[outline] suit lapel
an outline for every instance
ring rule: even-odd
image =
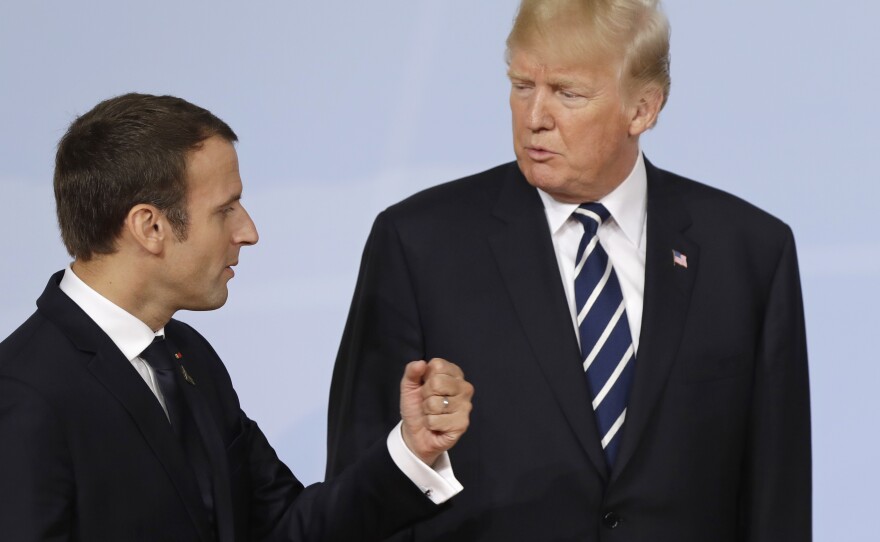
[[[88,369],[129,414],[146,442],[156,455],[177,491],[202,540],[206,542],[212,540],[209,521],[203,506],[196,480],[188,466],[184,454],[158,401],[128,361],[100,328],[67,296],[57,287],[63,272],[53,276],[38,302],[38,307],[43,314],[60,328],[78,349],[95,355],[88,364]]]
[[[214,509],[218,538],[219,542],[230,542],[234,541],[233,509],[232,505],[228,462],[226,458],[226,448],[205,396],[198,384],[208,382],[207,376],[198,372],[199,365],[195,363],[189,352],[183,352],[182,364],[190,376],[189,380],[185,380],[181,373],[177,374],[178,384],[198,430],[209,463],[211,467]]]
[[[502,229],[490,236],[489,241],[505,284],[534,355],[565,416],[585,451],[602,477],[607,477],[607,471],[590,402],[588,389],[579,361],[580,356],[543,206],[535,189],[529,185],[515,164],[511,164],[494,210],[495,216],[506,224]]]
[[[89,365],[89,369],[127,410],[143,436],[162,464],[181,497],[185,507],[198,529],[200,536],[203,540],[211,540],[209,522],[202,502],[198,485],[189,467],[181,446],[177,440],[165,415],[155,397],[121,354],[109,354],[99,352]]]
[[[640,343],[638,348],[636,370],[623,431],[620,451],[612,473],[612,483],[626,466],[636,450],[665,387],[676,357],[690,302],[690,295],[699,267],[699,247],[684,234],[691,223],[690,216],[677,195],[663,176],[667,175],[646,161],[648,180],[647,240],[644,300]],[[687,266],[675,264],[673,260],[673,249],[686,256]]]

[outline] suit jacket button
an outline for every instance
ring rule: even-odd
[[[620,523],[620,516],[613,512],[608,512],[603,516],[602,521],[603,526],[609,529],[614,529],[618,527]]]

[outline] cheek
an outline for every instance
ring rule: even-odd
[[[517,127],[523,128],[528,124],[529,118],[531,112],[530,107],[529,100],[518,97],[511,97],[509,102],[512,121],[514,126]]]
[[[622,125],[620,115],[603,115],[603,116],[590,119],[580,123],[569,132],[569,142],[577,151],[582,160],[591,161],[598,156],[603,156],[613,152],[626,137],[626,129]]]
[[[589,162],[595,154],[599,153],[601,148],[607,144],[603,132],[599,124],[589,123],[581,123],[570,127],[564,134],[565,143],[569,153],[569,162],[575,165],[583,165],[584,162]]]
[[[523,125],[521,112],[517,108],[514,103],[511,103],[511,120],[513,129],[515,133],[519,133],[521,130]]]

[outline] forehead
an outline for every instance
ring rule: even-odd
[[[574,59],[566,55],[559,55],[552,51],[538,49],[516,48],[510,51],[509,56],[508,75],[513,79],[533,79],[540,76],[552,84],[600,82],[619,78],[620,72],[620,62],[603,57],[583,58]]]
[[[186,168],[188,201],[189,205],[204,203],[211,204],[221,202],[241,192],[241,181],[239,170],[237,154],[232,143],[219,136],[213,136],[203,141],[199,148],[192,151],[187,155]]]

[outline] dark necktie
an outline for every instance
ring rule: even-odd
[[[172,348],[163,337],[156,337],[153,342],[139,355],[152,367],[164,399],[171,426],[181,445],[198,483],[204,504],[209,514],[213,519],[212,473],[205,452],[198,428],[195,423],[181,388],[192,384],[192,379],[172,353]]]
[[[587,378],[600,437],[609,468],[613,467],[621,438],[629,394],[634,374],[636,358],[620,285],[607,254],[599,242],[598,228],[611,214],[600,203],[586,203],[577,208],[572,216],[583,224],[584,232],[577,253],[575,271],[575,300],[583,366]]]

